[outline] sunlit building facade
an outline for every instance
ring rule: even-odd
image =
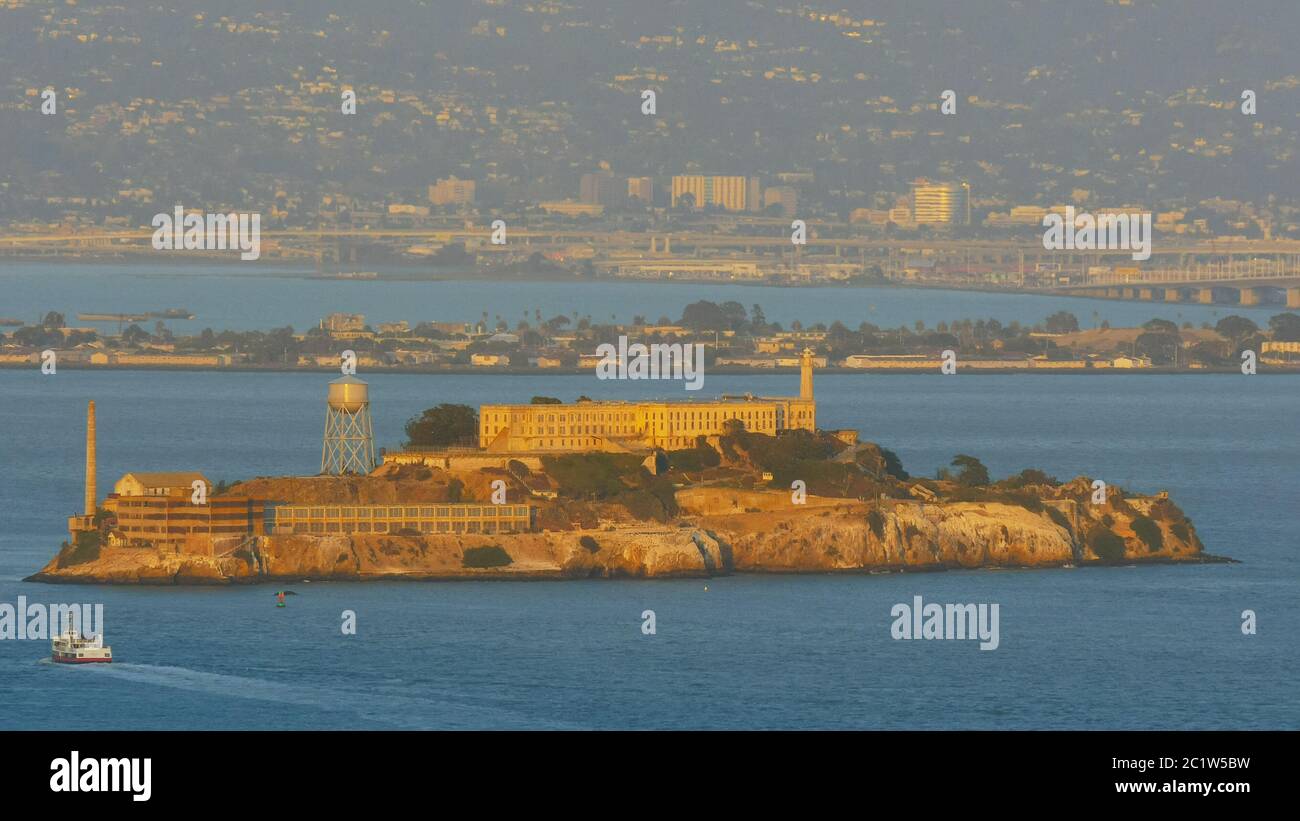
[[[517,453],[542,452],[640,452],[656,448],[671,450],[693,447],[698,437],[722,434],[729,420],[739,420],[748,431],[774,436],[788,429],[816,430],[816,404],[813,393],[813,355],[806,349],[801,359],[801,380],[799,397],[757,397],[750,395],[702,401],[581,401],[571,404],[492,404],[479,407],[479,446],[486,451]]]

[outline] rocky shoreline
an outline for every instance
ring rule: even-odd
[[[1234,560],[1206,554],[1190,523],[1162,497],[1132,497],[1097,506],[1073,503],[1037,509],[1001,502],[893,502],[887,505],[810,496],[805,505],[792,509],[787,492],[692,489],[678,493],[682,513],[676,521],[498,535],[399,535],[263,536],[235,551],[216,539],[201,552],[106,546],[90,561],[70,562],[63,552],[26,581],[62,584],[215,585],[313,581],[557,580],[599,578],[704,578],[734,574],[871,574],[979,569],[1031,569],[1106,566],[1225,563]],[[1098,534],[1104,532],[1123,553],[1098,554]]]

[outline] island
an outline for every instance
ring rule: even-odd
[[[1191,521],[1164,492],[1143,496],[1083,475],[1064,482],[1033,468],[995,482],[977,457],[961,453],[933,477],[911,476],[891,449],[859,439],[858,431],[818,428],[811,351],[804,350],[798,396],[619,402],[539,397],[518,405],[440,405],[407,422],[408,446],[374,458],[367,383],[350,375],[330,382],[322,470],[315,476],[262,477],[214,485],[200,471],[125,474],[101,505],[95,490],[94,402],[88,408],[85,512],[69,519],[70,539],[30,581],[59,583],[222,584],[317,580],[547,579],[705,577],[735,573],[865,573],[983,568],[1033,568],[1231,561],[1206,553]]]

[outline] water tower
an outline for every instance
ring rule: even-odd
[[[370,415],[367,383],[353,376],[344,376],[329,383],[321,466],[321,474],[369,473],[375,466],[372,423]]]

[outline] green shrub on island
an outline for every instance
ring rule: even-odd
[[[776,473],[784,471],[797,462],[826,461],[835,455],[835,447],[824,438],[806,430],[798,429],[788,431],[779,436],[772,436],[746,431],[739,420],[731,420],[724,428],[728,430],[722,437],[724,444],[730,442],[748,454],[749,460],[759,468]],[[732,422],[736,422],[737,427],[728,427]]]
[[[879,480],[891,477],[900,481],[906,481],[911,478],[904,468],[897,454],[874,443],[864,443],[855,456],[854,460],[866,473]]]
[[[667,455],[670,466],[673,470],[687,472],[701,472],[707,468],[716,467],[720,464],[720,455],[705,443],[691,448],[669,451]]]
[[[1158,524],[1149,517],[1138,515],[1132,520],[1131,525],[1134,532],[1147,547],[1150,552],[1158,552],[1163,546],[1163,533]]]
[[[997,483],[997,486],[1009,490],[1022,488],[1028,486],[1044,486],[1055,487],[1060,485],[1059,481],[1055,477],[1051,476],[1040,470],[1030,468],[1023,470],[1018,474],[1004,479]]]
[[[447,501],[451,503],[460,503],[463,499],[464,484],[460,479],[452,478],[447,482]]]
[[[949,493],[944,497],[946,501],[1008,504],[1022,507],[1032,512],[1041,514],[1046,510],[1055,510],[1047,507],[1041,498],[1030,493],[1015,491],[1005,491],[987,487],[959,487]]]
[[[1125,558],[1125,547],[1123,539],[1106,527],[1094,527],[1088,533],[1084,543],[1103,561],[1111,563],[1120,562]]]
[[[1053,506],[1045,506],[1045,509],[1050,519],[1055,523],[1068,532],[1072,530],[1069,520],[1064,512]]]
[[[560,495],[569,498],[598,500],[609,499],[632,488],[643,485],[649,475],[641,466],[642,457],[632,454],[590,453],[573,453],[542,456],[544,471],[555,481]]]
[[[614,501],[622,505],[638,520],[653,520],[667,522],[676,516],[679,511],[675,496],[675,490],[671,482],[664,477],[660,477],[648,483],[642,488],[628,491],[615,497]]]
[[[1185,521],[1186,517],[1183,511],[1170,499],[1166,497],[1164,498],[1158,498],[1150,507],[1149,514],[1152,518],[1159,521],[1176,522]]]
[[[1007,502],[1021,506],[1034,513],[1041,513],[1047,508],[1041,498],[1028,493],[1020,492],[1006,492],[999,495]]]
[[[77,533],[75,543],[71,544],[64,542],[58,555],[57,565],[60,569],[96,560],[100,555],[102,538],[99,531],[82,531]]]
[[[463,555],[462,566],[466,568],[491,568],[507,566],[514,561],[500,545],[491,545],[466,548]]]
[[[865,496],[876,484],[854,464],[812,460],[796,460],[789,463],[784,463],[772,469],[773,479],[771,486],[788,489],[794,480],[805,481],[807,492],[811,495],[845,497],[851,498]]]

